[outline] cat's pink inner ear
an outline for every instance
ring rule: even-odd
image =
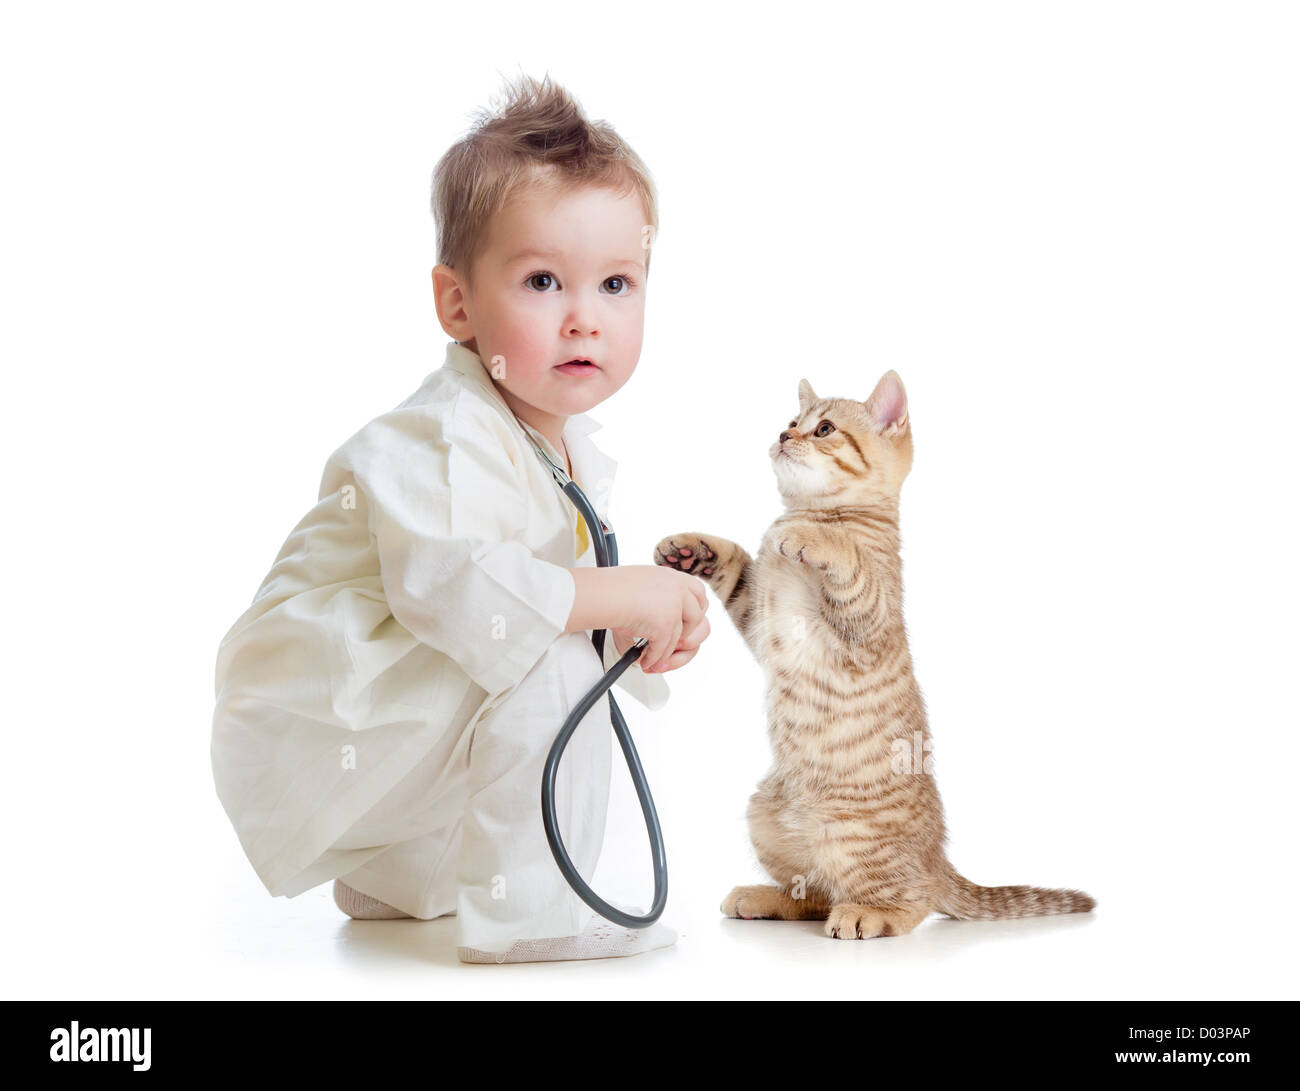
[[[895,371],[890,370],[881,379],[865,404],[870,415],[879,430],[883,432],[893,427],[900,428],[906,424],[907,410],[906,396],[900,378]]]

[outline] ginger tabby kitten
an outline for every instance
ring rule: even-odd
[[[904,625],[898,512],[900,488],[912,465],[912,439],[905,391],[897,373],[889,370],[866,401],[818,397],[805,379],[799,385],[800,412],[769,450],[785,510],[765,533],[756,559],[735,543],[710,534],[682,533],[661,540],[654,561],[699,576],[711,586],[767,676],[767,713],[774,763],[750,800],[747,815],[752,842],[762,866],[779,885],[736,886],[720,905],[730,917],[824,920],[827,937],[868,938],[909,933],[934,910],[961,920],[987,920],[1090,911],[1097,903],[1082,891],[1025,886],[980,887],[958,874],[946,858],[943,808],[932,770],[927,715],[914,674]]]

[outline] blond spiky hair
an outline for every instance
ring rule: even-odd
[[[496,111],[477,110],[472,128],[446,151],[437,164],[433,174],[432,207],[438,238],[438,262],[471,276],[471,264],[477,256],[491,220],[518,191],[530,187],[577,188],[587,186],[607,187],[622,193],[637,193],[642,199],[651,242],[658,233],[657,199],[653,181],[643,161],[605,120],[590,121],[568,91],[544,77],[539,81],[525,75],[506,84],[505,101]],[[646,249],[646,271],[648,276],[650,252]]]

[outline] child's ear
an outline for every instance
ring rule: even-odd
[[[801,413],[806,412],[809,406],[818,400],[817,396],[814,392],[812,387],[806,379],[801,379],[798,388],[798,394]]]
[[[440,263],[432,269],[433,292],[437,317],[445,333],[453,339],[462,343],[474,338],[474,331],[464,306],[465,296],[459,275],[448,266]]]
[[[908,409],[905,391],[898,373],[891,369],[884,374],[864,404],[876,431],[887,436],[900,435],[908,429]]]

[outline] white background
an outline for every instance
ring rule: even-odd
[[[1300,203],[1298,16],[1287,3],[1092,3],[706,5],[157,3],[6,5],[0,19],[5,505],[6,786],[5,995],[11,998],[540,996],[1178,998],[1295,998],[1296,508]],[[765,450],[793,414],[800,377],[823,395],[865,398],[886,368],[898,369],[909,395],[917,456],[901,502],[907,629],[930,717],[955,866],[975,882],[1080,887],[1099,899],[1093,915],[993,923],[931,919],[906,938],[833,942],[813,923],[724,921],[716,908],[732,884],[762,880],[745,835],[744,805],[768,761],[761,674],[714,599],[711,635],[658,714],[624,699],[668,836],[674,947],[631,958],[520,967],[462,966],[454,955],[454,921],[351,922],[323,886],[291,900],[266,895],[215,796],[208,755],[216,647],[312,504],[325,460],[353,431],[406,397],[444,357],[428,276],[436,257],[428,188],[435,160],[518,71],[553,77],[626,137],[652,169],[662,198],[641,365],[623,392],[595,409],[597,443],[620,463],[612,510],[624,563],[643,563],[664,533],[709,530],[753,548],[780,508]],[[616,750],[614,815],[595,886],[612,899],[647,904],[650,878],[640,815]]]

